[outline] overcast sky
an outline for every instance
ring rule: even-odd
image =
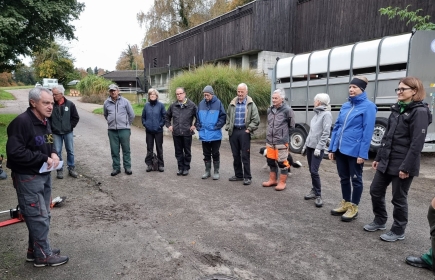
[[[78,39],[70,42],[66,41],[62,44],[70,48],[70,52],[75,59],[74,67],[81,68],[96,67],[108,70],[115,70],[116,63],[122,51],[126,49],[128,44],[132,45],[137,44],[141,47],[141,43],[145,32],[143,28],[140,28],[135,16],[141,10],[145,12],[152,6],[154,0],[124,0],[120,1],[112,0],[103,1],[87,0],[79,0],[79,2],[84,2],[86,6],[79,19],[73,23],[76,29],[75,35]]]

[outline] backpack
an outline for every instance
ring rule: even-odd
[[[159,163],[156,153],[153,153],[152,164],[152,170],[154,171],[158,171],[159,167]]]

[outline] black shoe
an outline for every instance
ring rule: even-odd
[[[33,249],[28,249],[26,259],[27,262],[34,262],[35,260],[34,253]],[[50,249],[52,250],[52,254],[57,255],[61,254],[60,253],[60,249],[54,248]]]
[[[229,178],[229,181],[242,181],[245,179],[241,178],[235,176],[233,176]]]
[[[114,170],[111,172],[111,176],[115,176],[121,173],[121,171],[119,170]]]
[[[431,270],[432,270],[432,266],[431,266],[424,261],[421,257],[408,256],[407,258],[406,256],[406,263],[412,266],[420,268],[425,268]]]
[[[183,174],[183,170],[179,169],[181,170],[178,170],[177,175],[178,176],[182,175]]]
[[[307,200],[315,199],[316,198],[316,194],[314,190],[315,189],[311,189],[310,193],[304,196],[304,199]]]
[[[315,206],[319,208],[323,206],[323,201],[321,197],[322,196],[316,196],[315,199]]]
[[[127,175],[132,175],[132,170],[128,168],[127,169],[126,167],[125,172]]]
[[[243,185],[250,185],[251,183],[251,179],[247,178],[245,178],[243,182]]]
[[[158,167],[159,172],[164,172],[164,167],[163,166],[159,166],[159,169]]]
[[[150,165],[148,165],[146,169],[146,172],[148,172],[152,171],[152,166]]]
[[[183,176],[187,176],[189,174],[189,170],[184,170],[182,173]]]
[[[69,259],[67,256],[62,256],[54,254],[50,255],[45,258],[35,258],[34,265],[35,267],[54,266],[58,266],[67,263]]]

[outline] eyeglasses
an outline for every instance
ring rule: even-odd
[[[410,87],[408,88],[397,88],[396,87],[395,92],[403,92],[410,89],[414,89]]]
[[[177,97],[179,95],[186,94],[184,92],[182,93],[176,93]]]

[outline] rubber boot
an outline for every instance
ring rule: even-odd
[[[275,188],[276,191],[281,191],[285,189],[286,187],[286,179],[287,181],[288,174],[280,174],[279,181],[278,185]]]
[[[212,162],[208,161],[203,162],[205,163],[205,172],[202,176],[202,179],[206,179],[210,177],[212,175],[210,174],[211,168],[211,163]]]
[[[269,181],[265,182],[262,183],[262,186],[265,187],[272,187],[277,185],[278,183],[276,179],[277,179],[277,173],[274,171],[270,171],[269,177]]]
[[[214,161],[213,163],[214,171],[213,180],[218,180],[220,177],[219,171],[220,165],[220,161]]]

